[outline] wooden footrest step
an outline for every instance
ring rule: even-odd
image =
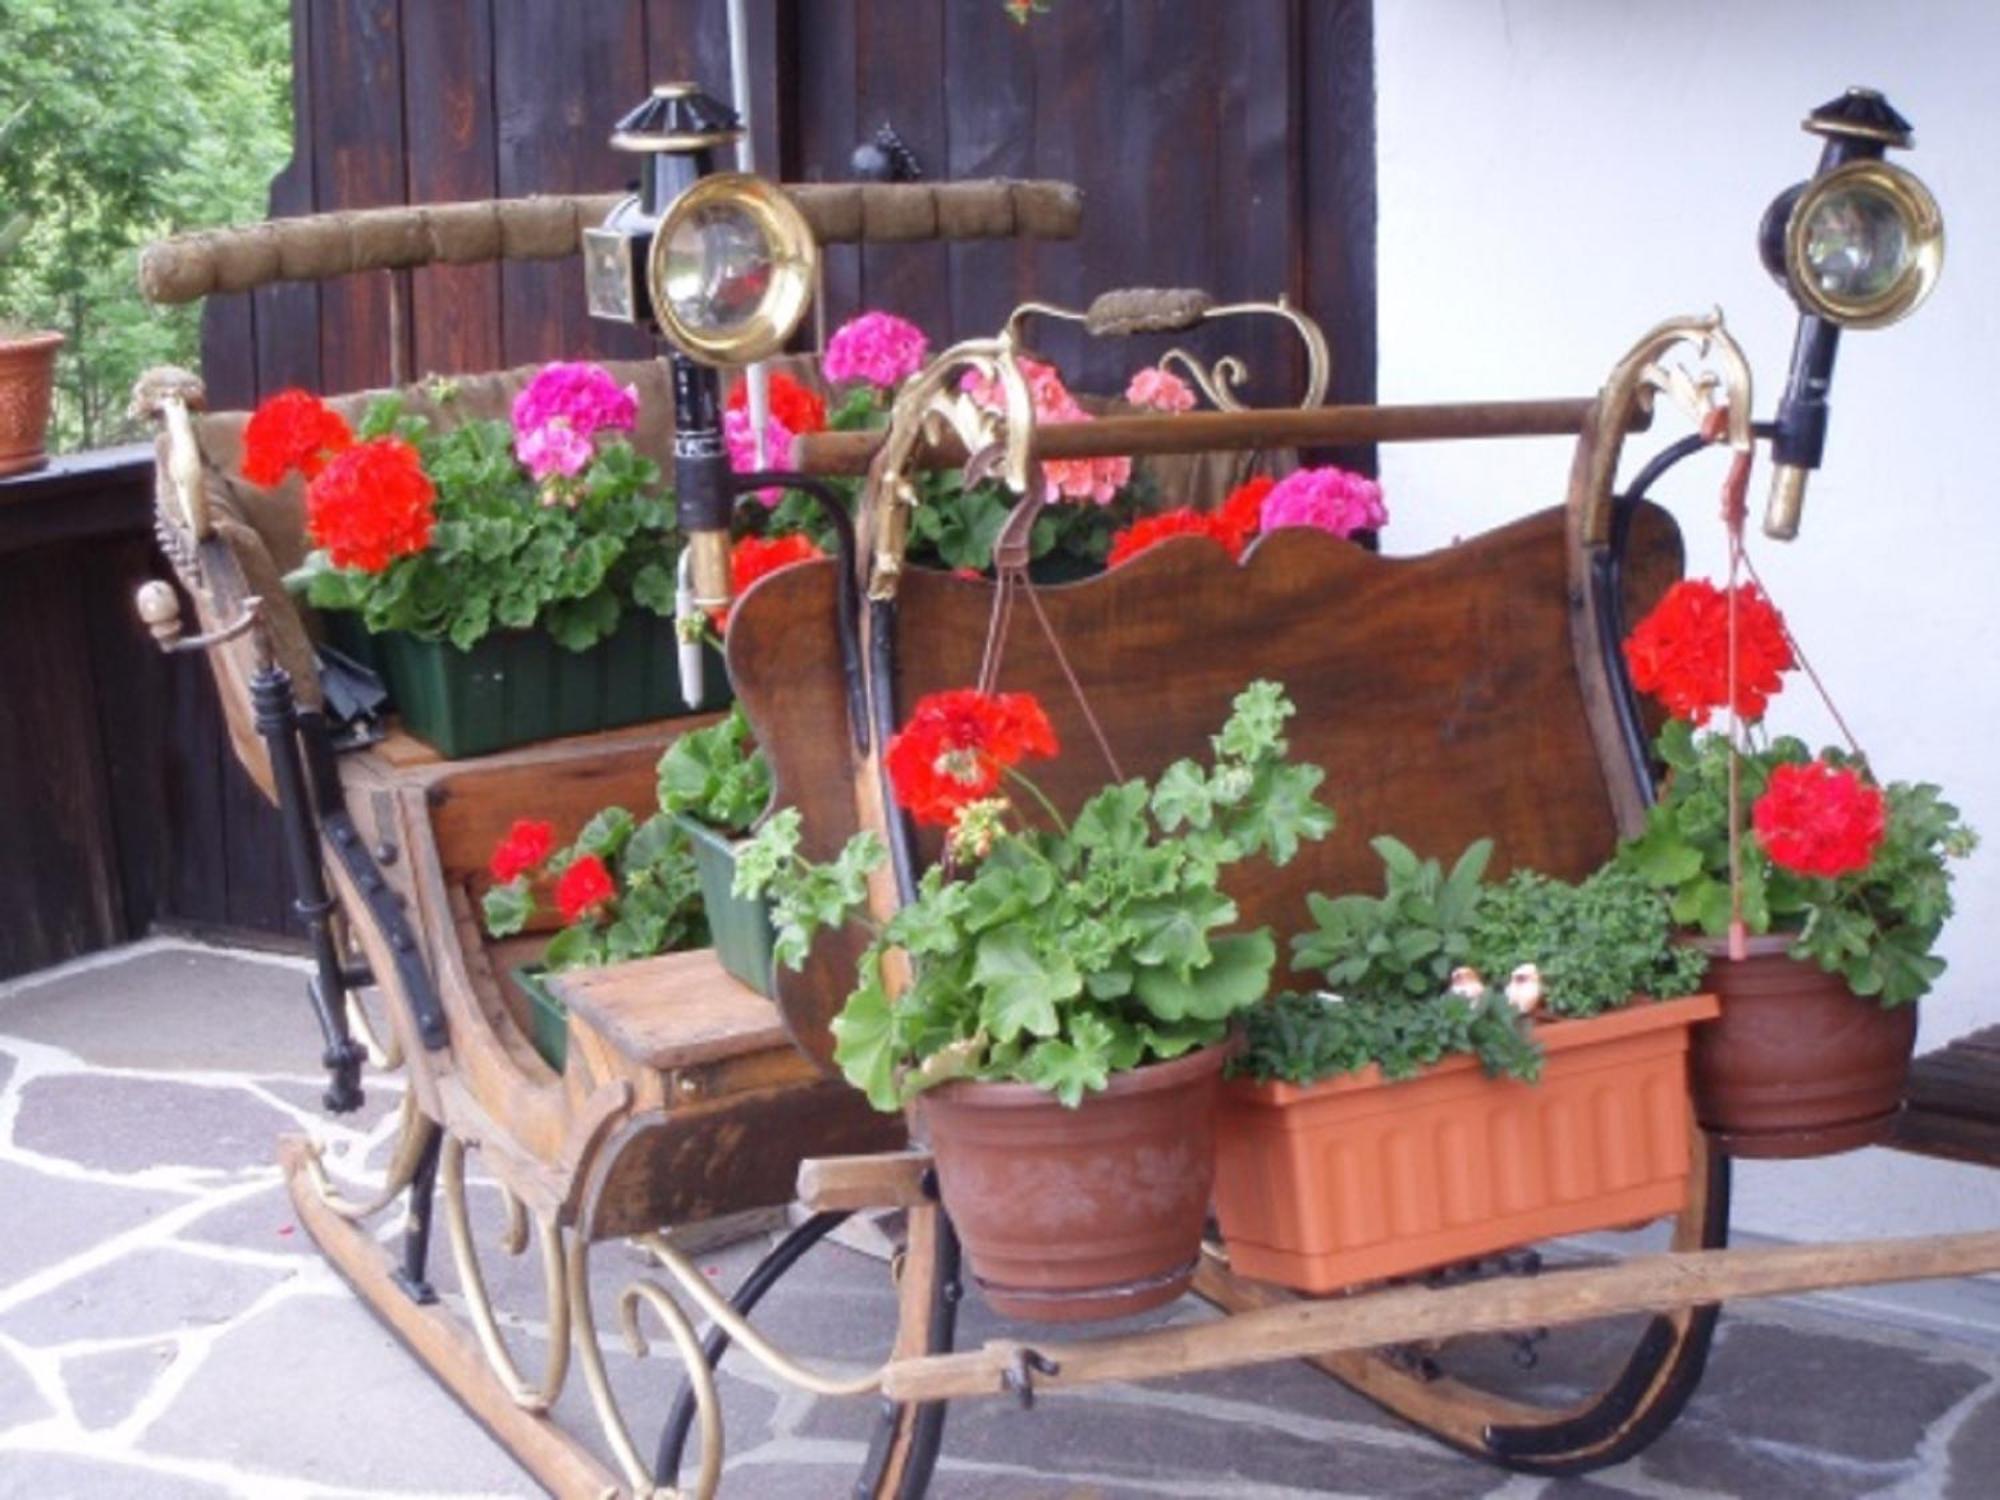
[[[592,968],[571,970],[549,977],[548,986],[570,1011],[573,1025],[586,1025],[622,1056],[643,1067],[663,1072],[717,1062],[789,1045],[776,1005],[724,972],[714,950],[702,949]]]

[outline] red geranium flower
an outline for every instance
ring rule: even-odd
[[[1261,530],[1261,516],[1264,500],[1276,484],[1276,479],[1266,475],[1260,475],[1249,480],[1232,491],[1211,517],[1216,535],[1238,557]]]
[[[574,923],[594,913],[596,909],[611,901],[616,893],[614,882],[603,860],[596,855],[584,854],[572,861],[564,870],[557,883],[555,894],[556,903],[565,923]]]
[[[1108,555],[1108,566],[1115,567],[1172,536],[1191,535],[1222,541],[1215,525],[1215,517],[1187,507],[1182,507],[1140,518],[1114,534]]]
[[[1886,813],[1884,794],[1853,770],[1817,761],[1802,765],[1781,765],[1774,769],[1766,789],[1752,807],[1752,822],[1759,841],[1776,865],[1798,873],[1832,878],[1867,869],[1884,837]]]
[[[544,862],[553,848],[554,831],[552,822],[522,818],[516,820],[495,848],[489,863],[489,869],[494,881],[505,883],[532,872]]]
[[[1712,710],[1728,707],[1728,624],[1729,592],[1703,580],[1684,580],[1675,584],[1625,641],[1624,650],[1634,687],[1657,698],[1673,715],[1703,725]],[[1750,723],[1762,719],[1770,697],[1781,689],[1780,674],[1797,666],[1779,613],[1755,584],[1738,585],[1737,714]]]
[[[819,432],[826,428],[826,405],[822,397],[789,376],[774,372],[769,377],[769,414],[794,435]],[[731,391],[727,403],[728,410],[746,410],[748,405],[748,381],[739,380]]]
[[[809,537],[797,533],[768,538],[747,535],[734,543],[731,555],[731,592],[733,598],[739,598],[758,580],[787,566],[819,558],[825,555]],[[726,626],[730,611],[726,608],[711,610],[711,618],[718,631]]]
[[[343,450],[311,481],[307,491],[307,529],[314,542],[326,549],[335,567],[381,572],[396,558],[426,549],[435,523],[435,492],[414,448],[398,438],[379,438]]]
[[[250,482],[264,488],[279,485],[290,471],[298,468],[308,480],[316,476],[333,456],[353,445],[353,435],[346,421],[314,395],[300,389],[286,389],[266,399],[254,412],[244,428],[241,473]]]
[[[1029,755],[1052,756],[1059,752],[1055,733],[1041,705],[1031,693],[989,694],[962,688],[925,696],[886,749],[885,763],[897,800],[921,823],[949,828],[963,806],[994,794],[1004,771]]]

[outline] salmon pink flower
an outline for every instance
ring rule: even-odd
[[[1088,499],[1099,505],[1108,504],[1131,479],[1132,463],[1129,457],[1054,460],[1043,463],[1043,472],[1050,487],[1063,499]],[[1054,365],[1022,355],[1016,362],[1028,386],[1037,423],[1085,422],[1092,420],[1067,389]],[[998,379],[973,370],[962,377],[959,388],[987,410],[998,412],[1004,409],[1004,393]]]
[[[1128,384],[1125,394],[1126,401],[1135,406],[1170,413],[1181,413],[1193,410],[1196,404],[1195,393],[1180,377],[1159,366],[1149,366],[1135,373]]]

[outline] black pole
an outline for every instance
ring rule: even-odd
[[[315,973],[308,982],[308,994],[325,1043],[322,1058],[330,1079],[322,1102],[331,1113],[356,1111],[365,1100],[358,1078],[366,1051],[349,1035],[345,1006],[345,979],[330,920],[334,904],[327,890],[319,852],[317,830],[307,792],[297,730],[297,711],[289,674],[273,661],[260,666],[250,682],[255,726],[266,747],[276,789],[295,912],[306,925],[315,956]]]
[[[427,1276],[436,1179],[443,1137],[442,1130],[434,1129],[409,1186],[401,1263],[392,1277],[416,1305],[429,1305],[437,1302],[437,1295]]]

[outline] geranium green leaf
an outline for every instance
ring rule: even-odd
[[[1081,993],[1082,979],[1066,953],[1038,951],[1028,931],[1018,925],[987,932],[978,941],[972,980],[982,990],[981,1017],[993,1038],[1005,1042],[1025,1033],[1039,1037],[1051,1037],[1058,1029],[1057,1004]]]
[[[1200,829],[1208,828],[1213,816],[1213,802],[1206,773],[1192,760],[1183,759],[1169,766],[1161,776],[1152,795],[1152,809],[1162,829],[1171,833],[1184,825]]]
[[[529,882],[524,876],[509,882],[490,887],[482,898],[482,909],[486,930],[493,938],[505,938],[520,932],[533,914],[535,905]]]
[[[1136,994],[1157,1019],[1175,1022],[1189,1017],[1216,1021],[1258,1001],[1266,993],[1275,959],[1275,944],[1268,928],[1252,933],[1227,936],[1212,941],[1212,961],[1185,978],[1163,967],[1141,969],[1135,979]]]
[[[879,954],[871,949],[861,961],[857,987],[848,997],[842,1011],[831,1023],[835,1062],[849,1082],[863,1091],[874,1107],[887,1113],[898,1110],[902,1103],[896,1081],[897,1053],[893,1012],[882,985]]]

